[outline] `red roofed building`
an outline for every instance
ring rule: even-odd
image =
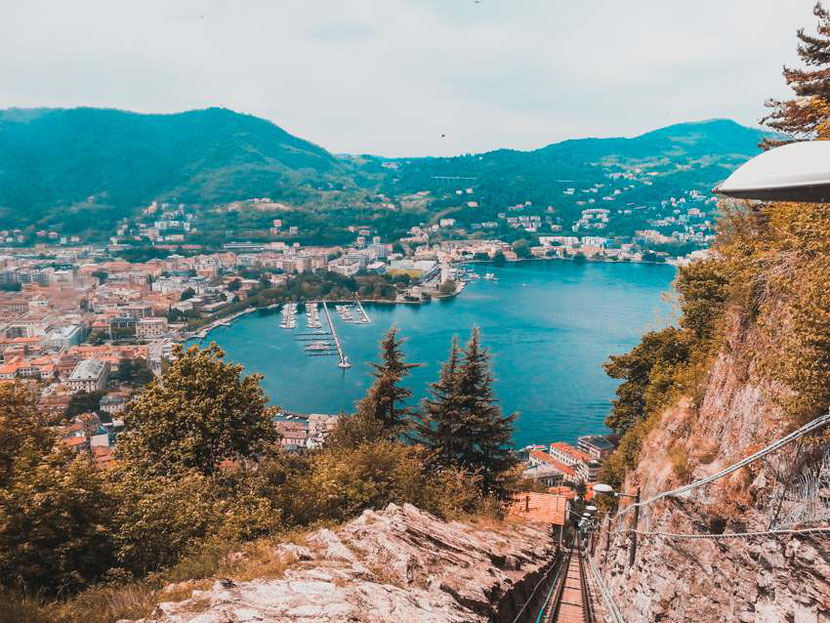
[[[546,493],[528,492],[522,492],[515,495],[508,508],[508,515],[513,518],[525,521],[561,526],[566,524],[569,507],[569,501],[565,496]]]
[[[529,455],[528,461],[531,467],[526,473],[524,477],[529,477],[540,481],[549,486],[562,481],[571,482],[576,482],[579,478],[576,469],[558,460],[546,452],[539,450],[532,450]]]
[[[111,467],[115,465],[115,460],[113,454],[113,449],[109,447],[95,446],[97,447],[92,447],[93,458],[97,467],[104,469]]]
[[[588,454],[565,442],[555,442],[550,445],[550,454],[555,458],[576,470],[578,480],[585,482],[596,480],[601,464]]]
[[[555,442],[550,445],[549,451],[551,455],[568,465],[575,465],[579,462],[587,462],[592,459],[588,454],[564,442]]]
[[[84,436],[75,436],[61,439],[61,442],[76,452],[89,451],[90,449],[89,439]]]

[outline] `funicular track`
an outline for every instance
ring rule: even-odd
[[[568,552],[564,572],[557,580],[552,589],[548,600],[536,621],[547,623],[594,623],[594,615],[587,576],[581,548],[575,541]]]

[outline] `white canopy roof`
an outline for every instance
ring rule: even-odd
[[[763,153],[741,166],[724,182],[713,190],[717,193],[737,198],[766,200],[795,201],[830,203],[830,141],[814,141],[787,144]]]

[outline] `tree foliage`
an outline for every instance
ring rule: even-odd
[[[101,399],[106,393],[100,390],[89,392],[82,390],[72,395],[64,412],[65,418],[70,418],[85,413],[93,413],[98,411]]]
[[[812,10],[817,20],[817,32],[809,35],[804,28],[798,29],[797,36],[799,43],[797,50],[799,57],[807,68],[797,68],[785,67],[783,73],[787,85],[793,90],[795,97],[789,100],[769,100],[766,104],[770,111],[761,121],[769,127],[786,134],[793,140],[830,139],[830,55],[830,14],[819,1]],[[766,146],[774,146],[783,142],[777,138],[765,141]]]
[[[118,368],[112,379],[131,385],[142,386],[153,380],[154,376],[152,371],[145,360],[139,357],[134,359],[128,358],[122,358],[119,363]]]
[[[460,437],[463,432],[462,404],[459,383],[460,354],[457,339],[453,337],[448,358],[441,368],[438,380],[430,385],[430,397],[423,401],[421,412],[415,421],[414,430],[415,438],[429,450],[433,460],[436,464],[447,467],[459,464],[461,458]]]
[[[506,449],[512,415],[504,418],[493,402],[486,353],[479,346],[476,332],[464,353],[468,371],[455,375],[472,433],[478,436],[457,464],[436,465],[429,448],[404,443],[400,434],[412,412],[405,404],[409,394],[400,384],[412,366],[403,360],[400,338],[393,329],[381,343],[382,361],[374,367],[375,381],[355,416],[341,419],[354,425],[350,439],[299,455],[286,455],[275,446],[276,435],[258,376],[243,377],[241,367],[225,362],[219,347],[179,349],[169,369],[128,406],[125,416],[127,431],[119,440],[116,466],[97,470],[87,454],[75,455],[58,443],[36,406],[36,395],[20,384],[0,384],[0,589],[39,591],[49,595],[69,594],[98,581],[129,580],[171,568],[221,542],[225,551],[245,541],[299,526],[349,519],[366,508],[380,508],[389,503],[413,503],[446,519],[476,511],[500,490],[503,469],[511,463]]]
[[[431,398],[424,401],[423,410],[415,425],[417,438],[431,453],[433,459],[439,466],[456,468],[477,476],[483,494],[504,497],[507,490],[506,475],[517,463],[512,450],[512,432],[516,414],[504,415],[498,405],[492,390],[493,380],[489,362],[489,354],[480,344],[480,332],[475,328],[462,353],[458,351],[457,342],[453,340],[448,360],[442,367],[438,381],[431,386]]]
[[[0,382],[0,521],[0,586],[54,593],[69,592],[81,589],[110,567],[113,551],[107,538],[106,526],[112,507],[111,501],[104,493],[101,477],[86,456],[75,456],[69,451],[56,445],[56,438],[47,427],[45,417],[38,411],[34,395],[24,386]]]
[[[393,326],[386,334],[380,344],[381,363],[372,363],[374,381],[366,395],[358,404],[354,422],[343,422],[336,436],[343,441],[348,436],[372,440],[382,438],[395,439],[405,432],[412,414],[412,409],[405,404],[412,394],[411,390],[402,384],[412,368],[419,364],[405,363],[402,349],[403,339],[398,337],[398,330]]]
[[[194,346],[186,350],[178,349],[173,362],[161,381],[153,381],[139,398],[128,405],[124,418],[127,431],[119,442],[120,455],[146,466],[148,470],[171,473],[179,469],[194,469],[206,475],[214,474],[224,460],[250,459],[267,452],[278,439],[271,420],[275,410],[267,406],[267,399],[261,387],[259,375],[242,376],[242,366],[223,362],[224,352],[214,344],[206,349],[202,350]]]

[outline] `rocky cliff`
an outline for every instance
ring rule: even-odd
[[[628,567],[630,534],[614,533],[607,549],[604,536],[596,545],[595,560],[627,621],[705,621],[810,622],[830,620],[830,538],[817,536],[764,537],[715,540],[640,536],[635,565]],[[643,499],[716,472],[759,450],[794,428],[780,405],[787,388],[763,380],[757,353],[769,351],[770,345],[755,326],[742,324],[737,316],[729,318],[726,339],[709,370],[702,397],[681,399],[663,412],[658,424],[646,437],[636,470],[627,476],[625,491],[641,486]],[[789,483],[804,483],[807,471],[813,478],[819,469],[815,458],[826,450],[819,444],[812,448],[789,448],[686,495],[643,507],[639,523],[640,531],[707,534],[800,527],[818,519],[815,506],[805,510],[809,493],[793,491]],[[613,527],[625,530],[633,526],[633,511]]]
[[[535,586],[550,559],[553,542],[547,529],[523,524],[494,522],[483,527],[457,522],[446,523],[410,505],[389,505],[383,512],[365,511],[359,518],[335,530],[324,529],[314,532],[301,542],[276,545],[270,553],[280,570],[277,577],[240,581],[230,577],[215,582],[208,590],[194,590],[189,600],[159,604],[154,615],[140,623],[225,623],[293,621],[302,622],[366,621],[371,622],[473,622],[510,619]]]

